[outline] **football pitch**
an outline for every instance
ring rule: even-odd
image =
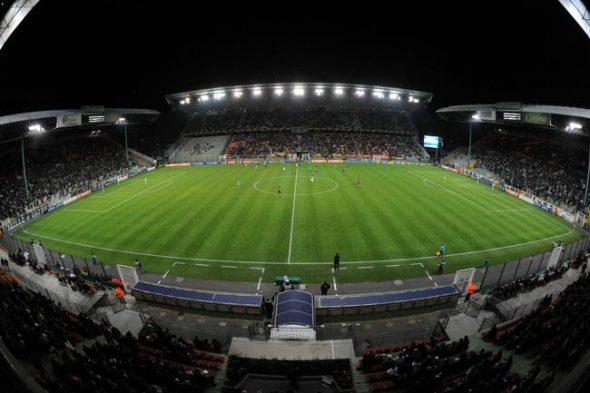
[[[435,254],[442,242],[446,245],[446,273],[467,267],[479,267],[486,256],[492,264],[501,263],[549,250],[554,241],[571,242],[581,237],[580,232],[558,218],[507,194],[477,183],[473,180],[436,167],[369,164],[271,165],[267,166],[236,165],[163,168],[134,177],[32,221],[16,233],[22,239],[33,239],[60,253],[87,258],[93,253],[104,263],[132,265],[138,257],[146,272],[209,279],[271,282],[278,275],[298,275],[306,283],[316,283],[332,279],[332,260],[337,251],[341,257],[341,269],[337,274],[338,282],[380,281],[419,277],[436,272],[438,261]]]

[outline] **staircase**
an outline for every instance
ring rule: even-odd
[[[221,366],[214,379],[214,385],[206,388],[204,393],[223,393],[224,389],[223,388],[223,384],[226,377],[227,369],[227,358],[226,360]]]
[[[351,366],[353,382],[353,387],[356,393],[367,393],[371,391],[369,384],[366,381],[364,374],[357,368],[360,363],[361,357],[356,359],[351,359]]]

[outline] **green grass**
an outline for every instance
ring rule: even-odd
[[[264,266],[264,281],[272,281],[275,275],[298,274],[308,283],[332,279],[331,262],[335,252],[341,253],[343,269],[337,275],[339,282],[391,280],[425,275],[423,266],[433,273],[438,263],[434,255],[441,242],[445,242],[447,254],[447,272],[471,266],[480,266],[484,257],[489,256],[492,263],[501,263],[548,250],[554,241],[572,242],[581,236],[579,232],[556,217],[513,197],[477,183],[471,179],[434,167],[365,165],[347,165],[344,173],[341,165],[326,164],[315,167],[287,165],[286,172],[279,164],[257,168],[252,165],[164,168],[128,180],[31,222],[17,233],[20,238],[40,240],[46,247],[85,258],[93,252],[105,263],[131,264],[136,257],[141,260],[145,271],[200,278],[245,281],[257,281]]]

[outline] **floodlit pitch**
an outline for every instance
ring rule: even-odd
[[[581,237],[579,232],[558,218],[509,195],[477,183],[473,180],[435,167],[369,164],[305,164],[238,165],[162,168],[115,185],[31,222],[17,233],[20,238],[40,241],[44,246],[65,253],[87,258],[94,252],[103,263],[131,264],[139,257],[145,271],[181,276],[255,282],[263,275],[263,281],[273,281],[276,275],[290,274],[300,276],[308,283],[318,283],[331,278],[332,258],[337,251],[341,256],[341,268],[337,275],[340,282],[391,280],[435,274],[439,260],[436,254],[443,242],[445,247],[446,273],[467,267],[481,267],[484,257],[489,257],[491,263],[501,263],[548,250],[555,241],[571,242]]]

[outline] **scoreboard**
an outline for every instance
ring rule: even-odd
[[[423,144],[424,148],[433,148],[438,149],[440,146],[441,138],[437,136],[429,135],[424,135]]]

